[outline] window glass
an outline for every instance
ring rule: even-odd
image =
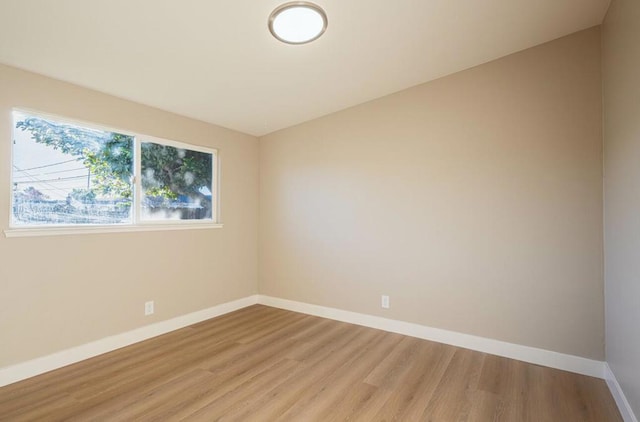
[[[12,171],[12,192],[13,196],[12,225],[17,226],[39,225],[120,224],[132,222],[133,187],[132,188],[134,137],[118,133],[93,129],[14,111],[14,140]]]
[[[148,142],[141,142],[141,220],[212,220],[213,211],[213,186],[213,154],[205,152]]]

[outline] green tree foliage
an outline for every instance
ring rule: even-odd
[[[141,181],[143,189],[148,196],[162,197],[174,200],[181,195],[193,198],[202,197],[201,188],[211,186],[211,154],[190,150],[179,149],[174,147],[150,143],[142,143],[141,147],[142,177]]]

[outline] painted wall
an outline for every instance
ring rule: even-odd
[[[219,148],[222,170],[221,202],[223,229],[168,231],[23,238],[6,238],[0,233],[0,368],[163,320],[182,315],[253,294],[257,292],[258,140],[254,137],[196,121],[5,66],[0,66],[0,212],[0,230],[8,227],[9,216],[12,107],[24,107],[75,119],[192,144]],[[143,317],[145,300],[154,300],[156,309],[153,316]]]
[[[402,320],[600,360],[604,358],[602,214],[601,56],[599,28],[593,28],[471,69],[260,138],[260,293],[284,298]],[[380,294],[390,295],[391,309],[381,310]]]
[[[636,415],[640,415],[640,23],[640,2],[632,0],[613,0],[603,25],[603,77],[604,99],[605,237],[606,358]]]

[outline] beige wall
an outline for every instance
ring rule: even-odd
[[[640,3],[636,0],[613,0],[603,26],[603,56],[605,184],[605,252],[606,344],[606,358],[635,413],[640,416]]]
[[[149,324],[257,293],[258,143],[256,138],[133,103],[8,67],[0,66],[0,225],[0,229],[7,228],[9,219],[11,128],[11,107],[26,107],[71,118],[193,144],[219,148],[222,164],[222,229],[22,238],[6,238],[0,234],[0,367],[23,361]],[[155,300],[156,312],[152,317],[143,317],[143,305],[145,300]]]
[[[594,28],[414,88],[263,137],[260,141],[260,293],[284,298],[402,320],[602,360],[604,355],[602,216],[602,171],[600,31]],[[380,294],[390,294],[391,310],[380,309]]]
[[[219,149],[223,165],[222,202],[224,228],[215,230],[110,234],[0,239],[0,367],[19,362],[256,293],[361,312],[603,360],[602,178],[600,32],[594,28],[475,68],[264,137],[259,144],[256,138],[0,65],[0,163],[0,224],[1,229],[8,227],[11,107],[24,107],[127,130]],[[143,317],[143,301],[156,301],[156,315]],[[391,296],[391,310],[380,310],[380,294]]]

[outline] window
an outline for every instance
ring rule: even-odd
[[[12,197],[11,228],[16,229],[122,227],[126,228],[172,226],[192,226],[198,224],[215,223],[217,202],[215,184],[217,154],[215,150],[187,145],[134,134],[108,130],[21,111],[13,111]]]

